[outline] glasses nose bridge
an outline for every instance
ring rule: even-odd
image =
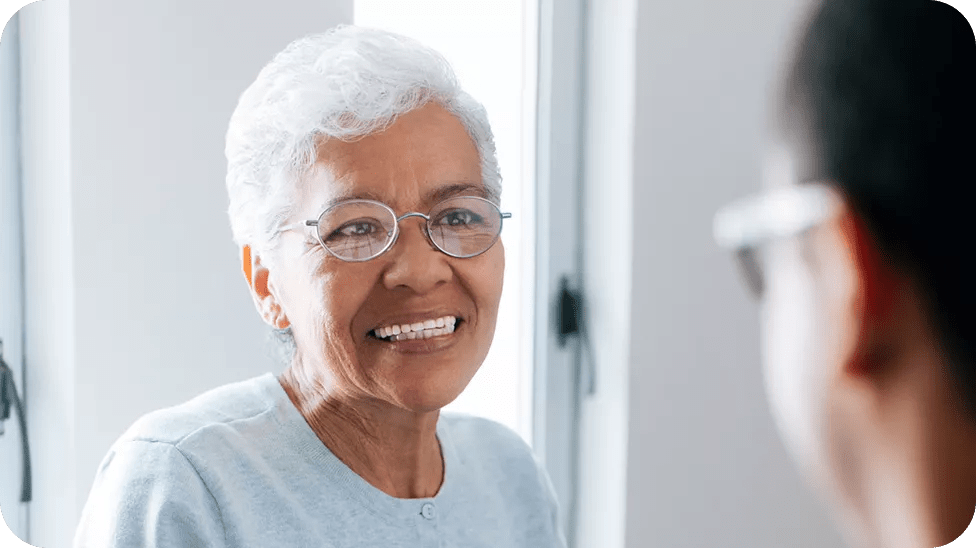
[[[399,232],[399,225],[402,220],[412,217],[418,217],[424,220],[422,227],[422,231],[425,236],[430,239],[429,227],[430,217],[422,213],[416,212],[408,212],[396,218],[397,231]]]
[[[416,212],[408,212],[403,215],[396,218],[396,223],[399,224],[403,220],[410,217],[419,217],[424,219],[425,223],[430,221],[430,217],[422,213]]]
[[[391,246],[399,239],[400,232],[399,225],[401,221],[411,217],[420,217],[424,222],[422,223],[421,230],[425,238],[435,249],[439,250],[439,248],[433,241],[429,229],[429,224],[430,218],[429,216],[419,212],[408,212],[395,218],[397,227],[394,241]]]

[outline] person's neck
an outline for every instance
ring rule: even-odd
[[[904,367],[897,366],[904,374],[884,397],[883,412],[876,415],[881,421],[873,445],[875,467],[867,491],[872,499],[870,505],[871,521],[875,523],[879,546],[886,548],[915,548],[919,546],[942,546],[955,540],[969,525],[976,507],[976,423],[963,406],[941,355],[930,348],[906,354]]]
[[[376,488],[396,498],[420,498],[433,497],[439,491],[444,475],[444,462],[436,431],[439,412],[417,413],[404,410],[374,399],[352,397],[338,393],[329,393],[320,379],[311,380],[290,368],[278,379],[292,402],[317,436],[330,451],[354,472]]]

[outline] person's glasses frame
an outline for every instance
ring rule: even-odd
[[[323,210],[316,219],[312,219],[282,227],[281,231],[286,231],[306,227],[313,227],[317,241],[328,253],[345,262],[364,262],[372,260],[384,254],[394,246],[400,234],[400,221],[412,217],[419,217],[424,219],[423,232],[426,239],[439,251],[453,258],[472,258],[487,252],[497,241],[500,235],[504,220],[512,217],[511,213],[501,211],[499,207],[492,201],[479,196],[462,196],[450,197],[435,204],[426,214],[419,212],[408,212],[398,216],[392,208],[386,204],[375,200],[361,199],[346,200],[334,204]],[[363,258],[350,258],[339,255],[324,243],[319,226],[323,217],[337,208],[357,203],[362,203],[380,206],[389,213],[390,218],[394,219],[393,230],[388,232],[386,245],[375,253]],[[431,226],[432,218],[430,214],[436,211],[444,204],[459,199],[477,200],[491,207],[499,216],[498,226],[489,244],[483,249],[477,252],[465,255],[453,253],[441,246],[431,235]]]
[[[787,185],[736,201],[723,207],[716,213],[713,224],[714,238],[720,246],[733,252],[748,288],[754,298],[762,299],[766,282],[761,247],[770,241],[798,236],[826,221],[837,212],[842,200],[837,190],[829,183],[818,181]]]

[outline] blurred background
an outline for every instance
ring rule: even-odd
[[[728,200],[758,190],[770,86],[806,0],[714,1],[586,0],[42,0],[26,6],[5,25],[0,48],[0,339],[27,409],[34,500],[20,503],[23,462],[17,420],[6,420],[0,440],[0,511],[14,534],[40,548],[68,547],[99,463],[114,440],[141,414],[185,401],[218,385],[284,369],[273,360],[267,330],[252,307],[226,217],[224,133],[238,97],[275,53],[296,38],[345,22],[380,27],[416,37],[451,60],[465,88],[485,104],[493,126],[503,178],[503,209],[515,213],[503,232],[507,255],[505,289],[494,345],[482,370],[451,408],[493,418],[518,431],[546,463],[560,499],[563,525],[573,548],[700,547],[841,547],[840,536],[786,457],[766,406],[760,369],[757,308],[740,287],[731,262],[712,242],[712,214]],[[556,326],[574,315],[570,296],[579,300],[580,330],[560,334]]]

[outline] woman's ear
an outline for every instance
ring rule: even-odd
[[[875,238],[862,218],[848,208],[840,219],[840,228],[853,269],[856,293],[850,313],[854,314],[856,329],[856,341],[853,352],[845,366],[847,373],[864,380],[880,381],[887,371],[892,339],[899,331],[897,311],[905,289],[902,278],[884,258]]]
[[[261,261],[260,256],[253,253],[250,245],[244,245],[242,249],[242,268],[256,307],[266,323],[278,329],[284,329],[291,326],[270,283],[270,271]]]
[[[252,285],[252,257],[250,245],[244,245],[242,248],[242,269],[249,287]]]

